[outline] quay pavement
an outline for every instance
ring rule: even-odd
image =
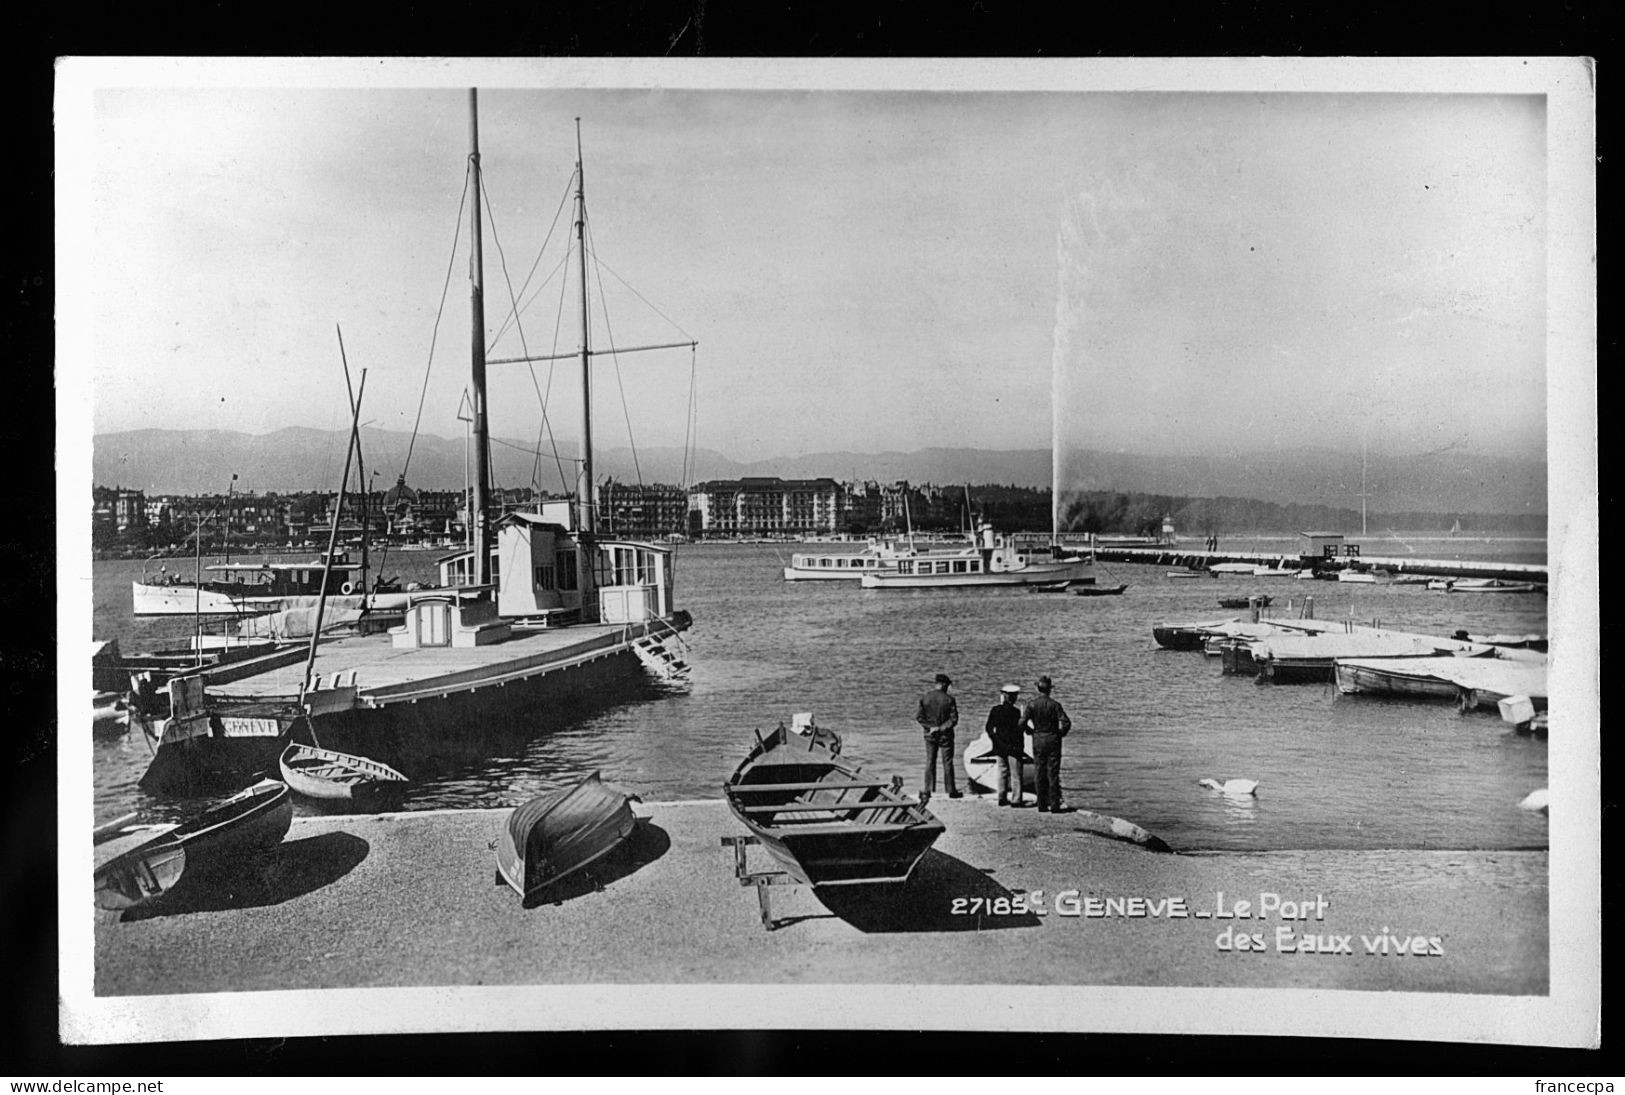
[[[509,810],[299,818],[278,848],[227,886],[177,890],[150,905],[120,913],[95,910],[95,993],[102,996],[389,986],[710,983],[1205,986],[1541,995],[1548,991],[1548,854],[1544,851],[1330,851],[1170,854],[1100,835],[1094,814],[1041,815],[971,798],[931,802],[947,829],[904,887],[820,889],[768,887],[776,930],[764,929],[754,888],[740,886],[724,836],[746,832],[720,801],[640,804],[638,832],[588,879],[567,880],[553,900],[526,909],[512,888],[496,884],[491,846]],[[774,866],[761,847],[750,847],[750,871]],[[121,849],[104,844],[99,860]]]

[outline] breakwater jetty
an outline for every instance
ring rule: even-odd
[[[1548,568],[1544,565],[1464,560],[1419,559],[1407,556],[1323,555],[1196,550],[1181,546],[1160,545],[1152,547],[1113,546],[1095,548],[1095,557],[1102,562],[1137,563],[1199,570],[1222,564],[1248,564],[1284,569],[1309,569],[1330,575],[1342,570],[1365,571],[1384,569],[1396,576],[1496,579],[1540,583],[1548,582]]]

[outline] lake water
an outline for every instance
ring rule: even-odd
[[[1159,621],[1225,619],[1216,599],[1264,591],[1276,597],[1275,615],[1312,593],[1317,618],[1353,618],[1433,635],[1547,632],[1545,595],[1449,595],[1413,585],[1364,585],[1241,578],[1166,579],[1166,567],[1107,564],[1098,569],[1101,584],[1130,583],[1122,597],[1084,598],[1010,590],[864,591],[852,584],[782,581],[789,545],[682,545],[677,556],[678,603],[692,611],[690,684],[678,689],[646,688],[531,740],[522,751],[413,788],[405,810],[508,806],[593,770],[648,802],[714,797],[752,741],[752,733],[806,710],[845,739],[845,754],[876,774],[903,774],[906,789],[918,789],[923,753],[914,704],[939,670],[952,675],[961,711],[959,750],[980,729],[1001,685],[1048,674],[1075,727],[1065,744],[1061,781],[1070,805],[1129,819],[1184,850],[1544,848],[1548,820],[1515,807],[1524,794],[1547,784],[1547,741],[1515,734],[1494,715],[1457,713],[1454,706],[1338,695],[1333,685],[1266,686],[1222,674],[1217,659],[1156,648],[1150,629]],[[95,563],[95,637],[117,639],[125,652],[155,649],[189,633],[190,620],[135,620],[130,614],[130,580],[141,575],[140,561]],[[138,810],[146,817],[171,817],[190,804],[152,800],[136,786],[150,755],[140,735],[94,746],[96,819]],[[1545,563],[1544,540],[1436,538],[1365,542],[1365,554]],[[1237,803],[1198,787],[1202,777],[1258,779],[1258,798]],[[432,574],[434,552],[393,553],[383,572],[418,579]],[[1291,552],[1293,539],[1225,539],[1226,551]]]

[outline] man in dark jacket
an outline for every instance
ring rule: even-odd
[[[992,752],[998,766],[998,805],[1023,805],[1022,770],[1024,751],[1023,731],[1021,727],[1022,713],[1016,702],[1020,689],[1018,685],[1008,684],[1001,689],[1001,702],[990,710],[985,729],[992,743]]]
[[[948,692],[952,680],[944,673],[938,673],[935,678],[936,686],[921,697],[916,717],[924,732],[926,763],[920,801],[924,805],[935,791],[937,758],[940,752],[943,760],[944,786],[950,798],[959,798],[963,796],[956,786],[954,763],[954,733],[958,719],[957,702]]]
[[[1040,694],[1027,704],[1021,723],[1032,733],[1037,801],[1039,812],[1063,813],[1060,781],[1061,741],[1071,728],[1070,719],[1060,704],[1051,698],[1052,682],[1048,676],[1040,676],[1035,684]]]

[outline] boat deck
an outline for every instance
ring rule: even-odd
[[[615,623],[544,629],[516,629],[509,639],[481,647],[429,647],[397,649],[388,635],[358,636],[329,640],[318,648],[313,673],[329,680],[336,674],[354,674],[358,695],[365,701],[389,702],[480,682],[491,683],[613,653],[625,645],[627,628]],[[225,698],[246,699],[297,695],[304,676],[303,660],[211,688],[211,693]]]

